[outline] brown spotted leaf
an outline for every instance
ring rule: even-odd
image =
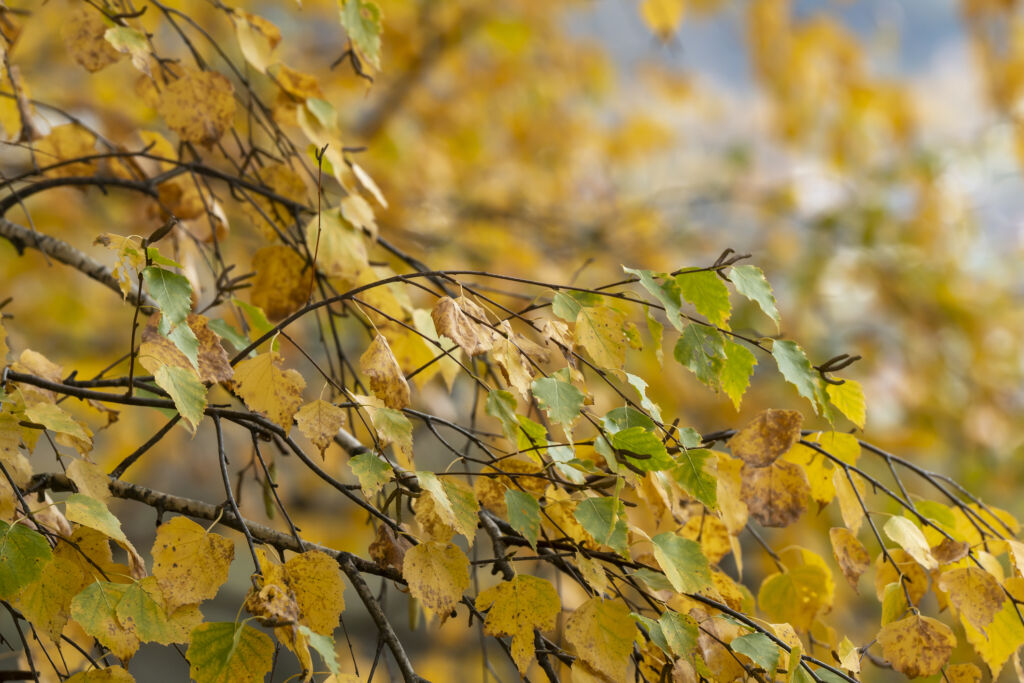
[[[904,619],[887,624],[878,634],[878,641],[882,648],[883,656],[892,664],[893,668],[910,678],[929,676],[939,673],[948,660],[957,641],[951,629],[943,623],[931,618],[919,615],[913,615]]]
[[[227,579],[229,566],[234,556],[234,545],[230,540],[208,531],[189,519],[179,516],[161,525],[158,529],[152,550],[153,562],[153,572],[164,595],[169,611],[179,606],[197,603],[215,596],[219,588]]]
[[[369,378],[371,388],[375,395],[382,400],[388,408],[399,410],[406,407],[410,404],[410,388],[384,336],[378,333],[374,340],[360,358],[360,371]]]
[[[209,146],[218,141],[231,126],[234,120],[235,102],[231,82],[218,72],[187,70],[184,75],[166,86],[160,94],[158,109],[168,127],[179,135],[183,141]]]
[[[255,357],[241,361],[235,368],[235,379],[238,393],[249,408],[265,415],[272,421],[282,427],[286,433],[290,431],[294,415],[302,404],[302,390],[305,386],[305,381],[299,373],[292,369],[280,369],[281,356],[273,352],[266,352]]]
[[[487,352],[493,347],[496,335],[493,330],[481,323],[486,322],[486,317],[482,309],[473,302],[461,296],[458,300],[443,296],[435,305],[431,314],[437,333],[445,336],[452,340],[470,356],[476,356]]]
[[[948,570],[941,574],[937,582],[938,588],[948,593],[950,604],[959,611],[961,618],[977,629],[984,631],[990,624],[1005,602],[1006,595],[996,578],[985,570],[975,567]]]
[[[742,475],[742,498],[746,500],[750,515],[763,526],[774,527],[785,527],[798,520],[806,509],[810,493],[810,488],[806,475],[800,466],[790,462],[778,461],[767,467],[753,467],[744,464]]]
[[[345,411],[327,401],[319,399],[302,406],[295,415],[296,422],[300,430],[319,450],[322,457],[338,431],[345,423]]]
[[[858,578],[870,567],[871,561],[869,554],[863,545],[851,531],[842,527],[830,529],[830,538],[835,558],[841,570],[853,589],[857,591]]]
[[[793,447],[800,438],[800,432],[803,422],[803,415],[797,411],[769,409],[762,412],[732,437],[728,444],[733,454],[754,467],[764,467],[771,464]]]
[[[438,614],[444,621],[462,598],[462,594],[469,586],[469,560],[455,544],[427,541],[412,548],[405,553],[402,574],[408,584],[411,594],[419,600],[428,613]]]
[[[253,269],[256,274],[250,294],[250,302],[262,308],[270,320],[278,320],[285,317],[301,308],[310,296],[313,271],[308,267],[304,258],[290,247],[282,245],[271,245],[259,249],[253,257]]]

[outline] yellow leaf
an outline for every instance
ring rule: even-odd
[[[252,267],[256,274],[250,293],[251,303],[262,308],[270,321],[279,320],[298,310],[306,303],[310,296],[313,272],[307,265],[305,259],[292,248],[284,245],[271,245],[259,249],[254,256]]]
[[[288,433],[291,429],[293,417],[302,403],[302,390],[306,384],[301,375],[293,369],[282,370],[279,366],[281,359],[279,353],[267,352],[242,361],[235,366],[235,378],[238,393],[249,408],[265,415],[272,421],[280,426]]]
[[[250,202],[244,205],[245,212],[253,224],[268,242],[278,241],[278,233],[285,233],[295,222],[292,210],[285,204],[274,201],[256,193],[248,193],[247,198]],[[276,195],[298,204],[306,204],[306,186],[301,176],[287,166],[274,163],[260,169],[257,174],[263,184]]]
[[[47,167],[58,163],[95,155],[95,136],[85,128],[72,123],[53,127],[49,133],[35,143],[35,152],[40,167]],[[75,161],[46,171],[45,176],[57,178],[94,175],[96,171],[96,161]]]
[[[480,592],[475,601],[476,609],[489,610],[484,623],[485,633],[495,637],[512,636],[511,647],[512,658],[521,674],[525,674],[535,654],[534,639],[534,629],[545,631],[555,627],[561,605],[556,589],[547,580],[527,575],[518,575],[512,579]]]
[[[410,388],[384,336],[378,333],[372,343],[360,358],[360,371],[369,378],[371,388],[376,396],[382,400],[387,407],[397,410],[407,407],[410,403]]]
[[[910,678],[929,676],[939,673],[956,645],[956,639],[951,629],[943,623],[931,618],[913,614],[905,619],[887,624],[878,634],[878,641],[882,648],[883,655],[892,664],[893,668]]]
[[[885,554],[880,553],[876,558],[875,565],[875,579],[876,595],[879,600],[883,599],[886,586],[892,583],[900,581],[901,574],[905,585],[913,604],[917,604],[928,589],[928,573],[907,553],[901,549],[889,550],[888,555],[896,565],[885,559]]]
[[[183,141],[209,146],[216,142],[233,124],[235,108],[233,88],[229,80],[219,73],[212,71],[187,70],[181,77],[164,87],[161,93],[157,108],[169,128],[178,134]]]
[[[345,411],[327,401],[318,399],[300,408],[295,415],[296,422],[300,430],[320,451],[322,457],[338,431],[345,423]]]
[[[456,300],[449,297],[443,297],[436,302],[431,314],[437,333],[451,339],[471,357],[485,353],[494,346],[496,334],[493,330],[485,325],[487,318],[482,308],[463,296]]]
[[[287,583],[294,593],[300,612],[300,622],[315,632],[324,635],[332,635],[339,622],[339,618],[345,607],[344,598],[344,584],[338,562],[327,554],[316,550],[311,550],[291,558],[285,563],[284,568]]]
[[[94,669],[76,674],[65,680],[65,683],[134,683],[136,679],[127,671],[120,666],[112,666],[101,669]]]
[[[1024,628],[1018,612],[1019,607],[1011,600],[1006,600],[984,632],[973,627],[970,623],[962,621],[967,639],[990,669],[993,680],[997,680],[1004,664],[1024,643]],[[1004,583],[1004,587],[1016,601],[1024,600],[1024,578],[1009,578]]]
[[[630,617],[630,609],[620,600],[606,600],[600,597],[593,597],[582,604],[568,619],[565,626],[565,640],[575,648],[577,655],[594,669],[615,681],[624,680],[637,628]]]
[[[716,498],[722,515],[722,520],[732,535],[739,534],[746,526],[749,516],[749,509],[741,494],[742,488],[742,472],[744,464],[740,459],[732,458],[723,453],[715,452],[718,457],[717,470]]]
[[[870,557],[863,545],[851,531],[845,528],[838,527],[830,529],[830,538],[835,558],[841,570],[853,589],[857,591],[857,582],[862,573],[867,570],[871,563]]]
[[[864,428],[866,420],[866,412],[865,401],[861,384],[856,381],[847,379],[841,385],[827,384],[826,389],[829,400],[852,422],[860,428]]]
[[[33,474],[30,461],[20,452],[19,447],[21,440],[21,429],[19,424],[20,420],[14,415],[10,413],[1,413],[0,418],[0,459],[14,483],[19,487],[27,486]],[[6,477],[0,477],[0,481],[6,482]]]
[[[796,464],[784,461],[778,461],[767,467],[757,468],[745,464],[742,471],[742,496],[746,502],[751,516],[763,526],[784,527],[798,520],[806,509],[810,492],[810,488],[807,477],[802,468]]]
[[[907,518],[899,516],[894,516],[887,521],[883,528],[887,536],[901,547],[919,564],[925,569],[930,571],[938,568],[938,563],[930,552],[930,548],[924,535],[920,528]]]
[[[322,212],[310,220],[306,227],[306,239],[311,248],[315,248],[318,268],[329,277],[337,277],[354,284],[369,268],[366,240],[362,232],[343,217],[339,209],[333,209]],[[367,293],[363,293],[360,298],[365,298]]]
[[[438,614],[444,622],[459,602],[470,581],[469,572],[469,562],[464,553],[454,544],[429,541],[415,546],[406,552],[403,563],[402,574],[409,586],[411,594],[421,602],[428,614]]]
[[[207,531],[187,518],[179,516],[159,526],[152,550],[153,562],[153,575],[157,580],[164,595],[168,610],[172,610],[179,606],[197,603],[215,596],[219,588],[227,579],[229,567],[234,555],[234,544],[228,539]]]
[[[603,369],[620,370],[625,362],[626,350],[629,343],[629,337],[626,332],[626,315],[617,309],[602,305],[594,307],[581,307],[577,315],[575,333],[576,342],[586,350],[596,365]]]
[[[660,39],[666,41],[670,39],[678,29],[682,21],[685,10],[685,0],[644,0],[640,10],[641,16],[648,29]]]
[[[303,101],[309,98],[322,98],[323,94],[315,77],[311,75],[292,69],[281,62],[268,68],[268,72],[277,84],[281,88],[296,100]]]
[[[801,444],[797,444],[783,456],[785,461],[800,466],[807,478],[811,498],[822,506],[827,505],[835,496],[835,489],[833,481],[834,468],[830,460],[822,454]]]
[[[789,623],[799,630],[809,629],[816,616],[827,609],[831,603],[828,587],[830,579],[827,569],[815,564],[806,564],[768,576],[762,583],[757,596],[758,605],[772,621]]]
[[[843,469],[836,467],[833,472],[833,485],[840,508],[840,513],[847,528],[855,535],[859,532],[864,516],[864,510],[858,497],[859,487],[855,490],[856,482],[855,479],[853,485]]]
[[[266,69],[273,61],[273,52],[281,40],[281,34],[276,26],[262,17],[237,9],[233,11],[237,41],[244,57],[258,72],[265,73]]]
[[[941,574],[937,582],[938,588],[948,593],[950,603],[960,614],[961,619],[980,631],[985,631],[1006,600],[1006,596],[998,581],[988,572],[976,567],[969,567],[958,569],[952,569]]]
[[[104,471],[97,465],[83,459],[78,459],[69,464],[66,471],[67,476],[74,482],[79,492],[96,499],[104,502],[110,499],[112,494],[109,489],[110,480]]]
[[[341,216],[359,231],[365,230],[371,240],[376,241],[378,230],[372,206],[362,197],[353,193],[343,198],[340,203]]]
[[[688,539],[699,542],[703,554],[711,565],[716,565],[726,555],[731,552],[730,535],[728,529],[722,521],[714,516],[702,514],[696,514],[678,531],[679,535]]]
[[[728,445],[734,455],[754,467],[764,467],[770,465],[793,447],[800,438],[800,432],[803,422],[803,415],[797,411],[768,409],[762,412],[753,420],[746,425],[729,440]]]
[[[981,683],[982,677],[982,672],[975,664],[969,663],[963,663],[949,666],[945,669],[944,674],[948,683]]]
[[[75,7],[61,24],[60,31],[66,47],[73,59],[89,72],[96,72],[117,61],[123,56],[104,39],[104,34],[109,27],[100,11],[86,4],[82,4]]]

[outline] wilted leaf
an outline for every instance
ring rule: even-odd
[[[835,558],[841,570],[853,589],[857,592],[857,582],[862,573],[867,570],[871,563],[870,557],[863,545],[851,531],[845,528],[831,528],[830,533],[830,538]]]
[[[374,340],[360,358],[360,371],[369,378],[371,388],[377,397],[381,399],[388,408],[399,410],[410,405],[410,388],[385,338],[378,333]]]
[[[260,73],[264,73],[269,65],[274,61],[273,54],[275,49],[281,40],[281,34],[276,26],[264,18],[241,10],[236,9],[234,13],[236,36],[243,55],[248,62]]]
[[[100,11],[87,5],[77,5],[61,24],[60,31],[66,47],[73,59],[89,72],[96,72],[119,60],[123,56],[104,39],[104,34],[109,27]]]
[[[487,319],[483,309],[470,300],[462,296],[457,300],[447,297],[442,297],[436,303],[431,314],[437,333],[451,339],[471,357],[487,352],[493,347],[497,334],[490,328],[483,324]]]
[[[882,648],[883,656],[892,664],[893,668],[911,678],[934,675],[940,671],[947,661],[957,641],[951,629],[943,623],[931,618],[919,615],[913,615],[904,619],[885,625],[878,635],[878,641]]]
[[[329,402],[318,399],[300,408],[295,415],[295,420],[300,430],[320,451],[322,458],[337,432],[345,423],[345,411]]]
[[[624,313],[608,306],[601,305],[593,307],[585,306],[581,307],[576,319],[575,339],[580,346],[587,351],[593,361],[599,368],[615,370],[621,369],[625,361],[626,351],[629,341],[624,329],[627,320]]]
[[[805,473],[798,465],[783,461],[777,461],[768,467],[752,467],[745,464],[742,470],[742,497],[746,502],[750,515],[763,526],[778,527],[785,527],[798,520],[806,509],[811,490]]]
[[[234,120],[235,104],[233,88],[229,80],[217,72],[188,70],[179,78],[168,85],[161,91],[157,109],[170,129],[177,133],[183,141],[209,146],[218,141]]]
[[[753,467],[764,467],[774,462],[791,448],[800,439],[803,417],[800,412],[789,410],[775,410],[770,409],[762,412],[729,440],[729,446],[735,456],[740,458]]]
[[[949,602],[960,614],[961,619],[980,631],[986,631],[1006,600],[1006,595],[999,583],[988,571],[975,567],[948,570],[941,574],[937,583],[939,588],[949,594]]]

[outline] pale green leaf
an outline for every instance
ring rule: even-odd
[[[545,410],[552,421],[565,425],[571,424],[579,415],[585,400],[585,395],[578,389],[570,383],[550,377],[535,379],[531,385],[533,394],[539,402],[541,408]]]
[[[532,548],[536,551],[536,544],[540,530],[540,507],[537,500],[528,493],[509,488],[505,493],[505,500],[508,512],[508,523],[529,542]]]
[[[652,539],[654,546],[654,556],[675,590],[680,593],[697,593],[711,585],[711,576],[707,558],[703,555],[699,543],[679,536],[671,532],[663,532]]]
[[[729,278],[738,292],[745,297],[758,304],[762,311],[776,323],[777,328],[781,321],[776,305],[776,301],[771,287],[760,268],[750,265],[733,266],[729,273]]]
[[[190,424],[193,434],[203,418],[206,405],[206,395],[207,389],[193,369],[165,365],[158,368],[154,374],[155,383],[166,391],[171,398],[180,414]]]

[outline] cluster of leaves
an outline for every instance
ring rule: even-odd
[[[958,485],[841,430],[866,426],[861,384],[835,375],[855,359],[842,354],[815,366],[797,342],[783,338],[775,296],[762,270],[728,251],[710,265],[662,272],[626,267],[627,278],[596,288],[471,271],[433,270],[379,233],[376,212],[389,206],[380,188],[343,145],[340,116],[313,78],[275,58],[281,34],[268,19],[213,3],[209,19],[234,26],[237,62],[189,14],[150,0],[151,12],[78,3],[63,33],[71,58],[100,79],[128,56],[115,78],[134,87],[149,110],[148,128],[120,136],[71,117],[41,136],[31,100],[8,63],[14,117],[9,141],[27,150],[26,169],[5,181],[1,212],[24,211],[29,228],[3,217],[0,232],[22,250],[37,250],[119,293],[131,347],[88,380],[27,347],[12,354],[0,327],[3,384],[0,402],[0,597],[18,629],[30,678],[133,681],[126,667],[142,643],[185,644],[190,673],[198,683],[265,679],[281,646],[295,654],[304,679],[359,680],[338,661],[334,638],[350,583],[404,680],[419,680],[415,663],[364,575],[407,593],[413,610],[443,624],[461,610],[497,643],[520,674],[579,680],[858,681],[866,660],[912,677],[981,678],[975,662],[949,663],[959,642],[968,642],[995,678],[1024,642],[1024,551],[1013,516],[983,504]],[[631,372],[645,355],[665,370],[679,366],[739,408],[761,359],[808,401],[822,428],[807,431],[797,410],[765,410],[739,430],[686,428],[647,393],[652,378]],[[68,187],[124,190],[141,198],[148,236],[109,230],[96,238],[113,267],[34,226],[31,197]],[[288,509],[304,491],[287,491],[277,468],[308,473],[373,525],[375,540],[361,553],[346,552],[301,535]],[[224,486],[216,505],[124,481],[179,424],[217,456],[204,464]],[[381,68],[381,12],[371,1],[345,0],[338,7],[348,43],[342,56],[364,80]],[[833,567],[854,586],[871,570],[880,607],[880,630],[857,642],[827,621],[837,591]],[[199,607],[224,585],[236,544],[188,517],[236,529],[248,548],[253,580],[235,621],[207,622]],[[832,559],[796,544],[777,552],[760,534],[801,522],[813,504],[843,520],[830,533]],[[115,497],[179,515],[159,525],[148,565],[110,508]],[[108,469],[102,443],[123,412],[166,415],[163,427]],[[247,450],[264,493],[267,518],[281,517],[284,532],[257,522],[232,484],[231,460]],[[773,565],[753,593],[744,583],[745,532]],[[646,2],[642,13],[656,29],[678,22],[675,4]],[[764,313],[768,334],[750,333],[734,321],[734,308]],[[348,470],[338,479],[322,463],[340,447]],[[236,216],[249,221],[255,248],[227,228]],[[957,628],[921,612],[929,593]],[[43,442],[56,453],[59,472],[40,468]],[[456,407],[454,418],[432,408],[441,393]],[[69,406],[71,398],[95,411],[87,417]],[[253,272],[237,277],[232,270],[247,260]],[[111,540],[126,560],[116,564]]]

